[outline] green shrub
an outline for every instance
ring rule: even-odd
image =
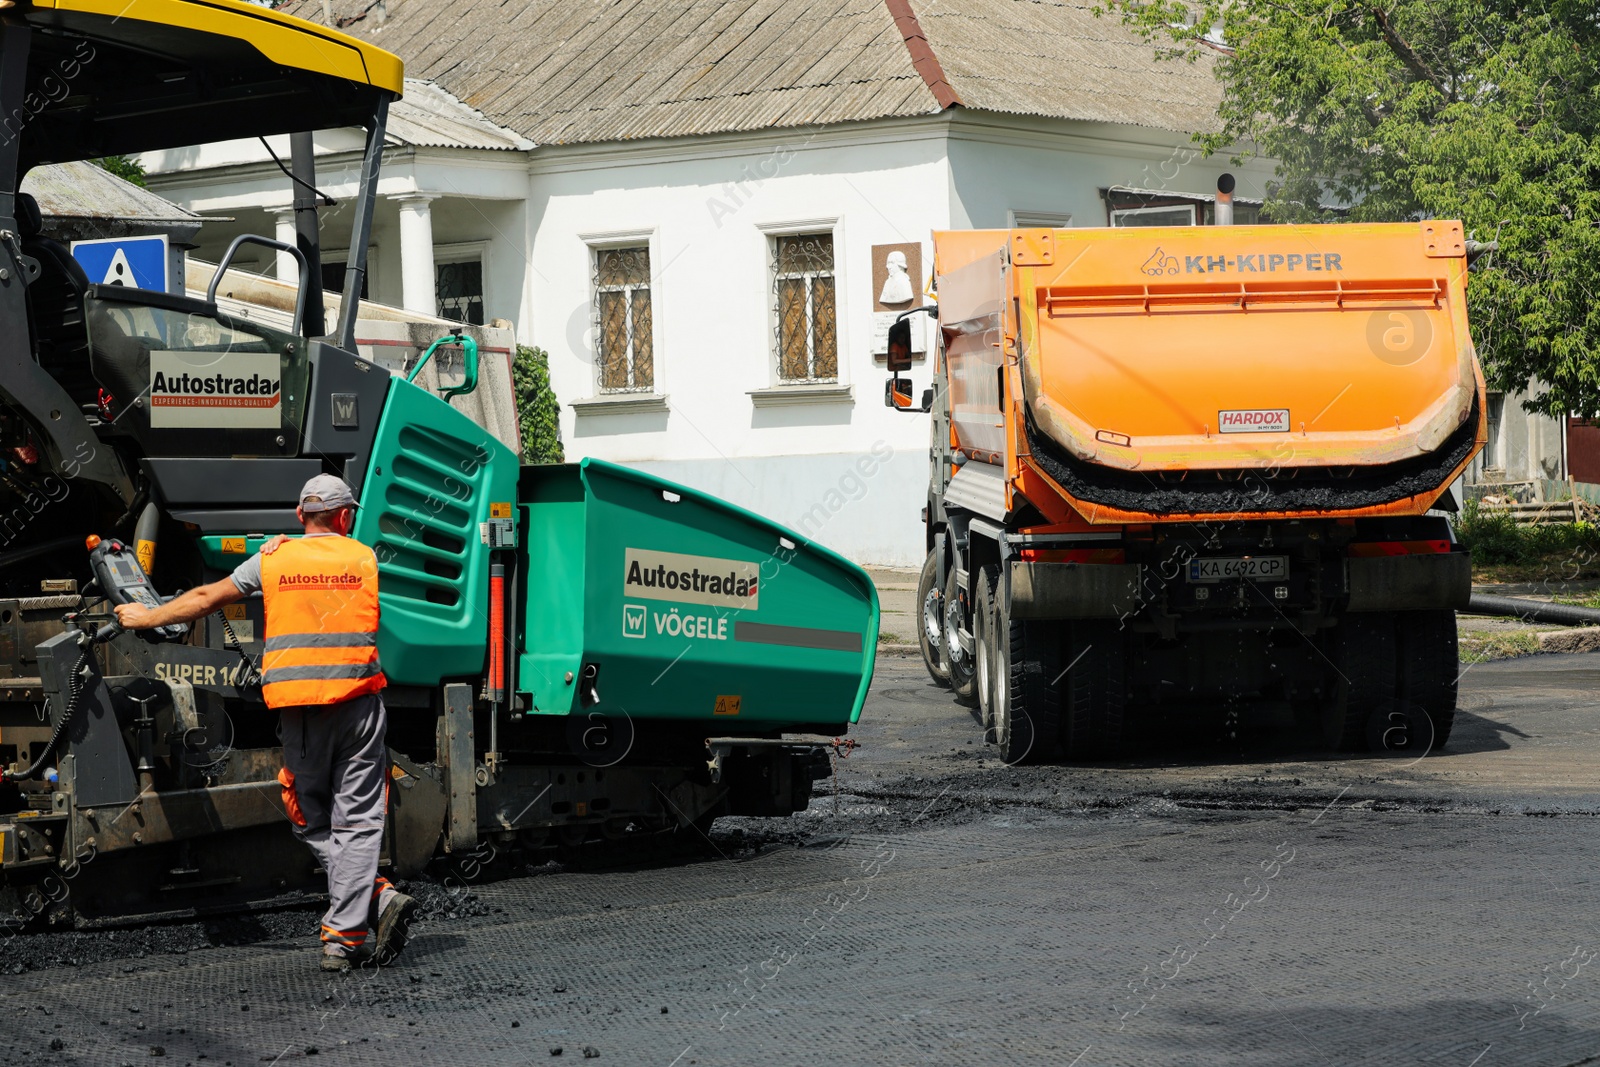
[[[1518,525],[1509,513],[1485,510],[1478,500],[1467,500],[1454,524],[1457,536],[1472,553],[1474,563],[1479,565],[1534,564],[1548,561],[1553,557],[1581,555],[1593,560],[1600,551],[1600,527],[1588,522]]]
[[[564,463],[564,450],[560,437],[559,414],[560,406],[550,383],[547,353],[541,349],[518,344],[513,365],[513,384],[516,397],[521,439],[522,462],[526,464]]]
[[[1526,548],[1521,529],[1509,514],[1486,511],[1477,499],[1466,500],[1455,524],[1456,535],[1472,553],[1474,561],[1479,564],[1502,564],[1532,562],[1526,556]]]

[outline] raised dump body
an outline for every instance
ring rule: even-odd
[[[1465,319],[1465,255],[1459,223],[1346,226],[963,232],[936,234],[941,323],[947,335],[956,444],[1005,461],[1013,476],[1030,463],[1059,485],[1059,497],[1093,524],[1198,517],[1422,514],[1466,463],[1481,440],[1481,380]],[[1020,380],[1005,411],[999,401],[1001,307],[1016,307],[1015,331],[1006,335]],[[1248,472],[1252,491],[1243,493],[1216,472]],[[1003,428],[1021,428],[1025,438],[1007,454]]]
[[[924,600],[929,669],[981,705],[992,737],[1012,756],[1117,751],[1130,705],[1174,708],[1255,700],[1295,706],[1337,747],[1443,744],[1454,712],[1455,616],[1470,592],[1470,563],[1433,509],[1450,506],[1446,491],[1485,441],[1483,385],[1466,320],[1467,244],[1456,221],[1401,224],[985,231],[935,233],[942,389],[933,390],[935,433]]]

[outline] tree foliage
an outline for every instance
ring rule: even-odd
[[[521,438],[522,458],[523,463],[564,463],[564,452],[560,436],[559,416],[560,406],[550,384],[548,356],[544,350],[518,344],[513,367],[513,387],[516,396]]]
[[[147,187],[146,174],[142,165],[131,157],[120,155],[99,158],[91,161],[103,169],[141,188]]]
[[[1196,136],[1210,152],[1237,145],[1278,161],[1278,177],[1263,212],[1272,221],[1309,221],[1327,217],[1326,205],[1345,205],[1356,222],[1460,217],[1469,236],[1501,246],[1474,270],[1467,292],[1474,337],[1492,384],[1513,390],[1537,380],[1527,406],[1552,414],[1600,414],[1600,18],[1593,0],[1379,0],[1219,0],[1186,4],[1163,2],[1116,5],[1115,10],[1172,56],[1192,59],[1216,51],[1198,35],[1220,28],[1223,45],[1216,70],[1224,91],[1219,130]]]

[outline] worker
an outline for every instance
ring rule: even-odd
[[[194,621],[246,596],[262,593],[266,620],[262,693],[268,707],[277,709],[285,765],[279,776],[286,810],[296,835],[312,849],[328,877],[330,905],[322,921],[322,970],[347,973],[354,964],[388,964],[404,946],[415,901],[377,874],[387,802],[386,710],[380,693],[385,684],[376,647],[379,613],[377,562],[373,550],[349,537],[357,505],[350,487],[337,477],[319,474],[303,485],[296,514],[306,531],[302,539],[273,538],[225,579],[189,591],[153,610],[133,603],[116,606],[118,623],[130,630]],[[378,930],[373,945],[366,944],[373,925]]]

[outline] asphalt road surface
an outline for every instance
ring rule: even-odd
[[[430,913],[396,967],[339,978],[315,970],[315,911],[293,908],[256,919],[135,931],[16,938],[0,944],[0,1063],[373,1064],[531,1064],[590,1058],[631,1065],[1057,1064],[1423,1064],[1459,1067],[1600,1063],[1600,930],[1595,910],[1599,655],[1534,657],[1472,667],[1463,679],[1463,712],[1448,750],[1422,759],[1325,759],[1277,720],[1212,714],[1145,725],[1138,751],[1117,766],[1004,767],[985,752],[970,714],[928,683],[918,660],[883,657],[854,752],[806,814],[779,823],[723,820],[703,847],[624,866],[542,865],[525,876],[425,889]]]

